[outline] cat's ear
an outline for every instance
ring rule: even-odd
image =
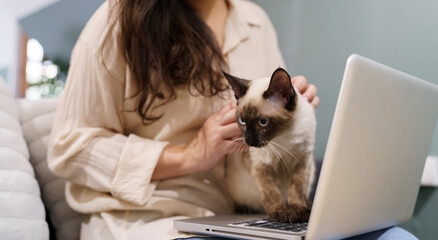
[[[291,78],[287,72],[283,68],[279,68],[274,71],[271,77],[270,83],[268,89],[264,92],[263,97],[268,100],[280,104],[289,110],[293,110],[295,106],[295,91],[293,87],[291,82]]]
[[[234,92],[236,100],[245,95],[247,90],[249,86],[249,80],[247,80],[235,77],[223,71],[223,73],[226,78],[230,84]]]

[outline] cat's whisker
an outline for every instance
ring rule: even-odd
[[[244,155],[248,150],[249,152],[249,147],[246,143],[243,138],[240,138],[240,140],[235,148],[236,152],[238,153],[238,157],[241,158],[243,154]]]
[[[266,151],[267,151],[269,155],[270,160],[271,159],[273,158],[272,154],[276,155],[275,152],[273,152],[270,145],[268,144],[270,143],[266,143],[265,146],[267,147],[263,148],[265,152]]]
[[[300,163],[301,161],[293,154],[283,146],[282,145],[277,143],[273,141],[270,142],[277,146],[284,151],[294,158],[294,159]]]
[[[278,150],[277,152],[273,145],[268,142],[267,141],[266,145],[271,152],[278,158],[282,158],[281,157],[278,152]]]
[[[270,143],[267,140],[266,143],[266,147],[267,145],[272,152],[279,160],[280,166],[282,167],[283,171],[287,171],[285,170],[287,169],[289,173],[289,170],[287,166],[284,161],[284,160],[281,155],[275,147],[275,146]]]
[[[234,143],[232,142],[227,143],[223,148],[226,149],[232,144]],[[234,152],[234,151],[236,147],[234,146],[230,151],[230,152]]]
[[[270,156],[268,157],[272,159],[272,154],[269,148],[265,147],[262,147],[264,148],[260,148]],[[267,146],[266,144],[265,146]]]
[[[276,147],[272,144],[270,144],[272,148],[272,151],[276,152],[276,154],[278,158],[280,165],[282,168],[284,173],[287,175],[291,176],[292,174],[292,173],[289,168],[289,167],[281,154]]]
[[[243,137],[237,139],[241,140],[240,141],[240,149],[238,149],[242,151],[244,150],[249,148],[249,147],[246,143]]]
[[[239,143],[238,148],[239,152],[243,153],[243,149],[244,150],[248,147],[246,143],[243,139],[242,137],[242,141]]]
[[[266,151],[268,151],[269,155],[270,155],[270,159],[279,158],[281,157],[278,152],[277,150],[276,152],[272,145],[270,145],[268,141],[265,141]]]
[[[285,173],[290,175],[291,173],[289,168],[281,154],[275,146],[270,142],[268,142],[268,146],[270,146],[270,147],[277,157],[278,157],[280,165],[282,166],[283,171],[285,171],[287,172]]]
[[[242,137],[238,137],[240,138],[235,138],[231,141],[234,142],[244,142],[244,138]]]
[[[291,172],[285,160],[284,159],[275,147],[273,144],[272,146],[275,150],[276,151],[278,152],[278,155],[280,155],[279,159],[280,165],[281,165],[283,170],[285,174],[290,176],[291,174]]]
[[[232,152],[236,151],[241,152],[245,146],[244,138],[242,137],[238,138],[236,138],[232,140],[223,147],[225,148],[229,147],[228,146],[237,142],[237,145],[232,148],[231,151]]]

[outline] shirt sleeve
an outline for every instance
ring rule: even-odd
[[[139,137],[133,134],[125,135],[123,129],[123,110],[126,66],[121,55],[113,55],[107,58],[103,58],[101,49],[93,49],[86,41],[79,39],[72,54],[71,63],[64,92],[57,106],[57,110],[52,129],[51,139],[49,144],[48,159],[49,168],[57,175],[71,182],[88,187],[96,191],[109,193],[115,198],[137,204],[145,204],[152,195],[150,180],[155,167],[163,149],[168,143]],[[113,46],[112,51],[117,52]]]

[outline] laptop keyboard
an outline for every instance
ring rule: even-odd
[[[307,222],[297,223],[290,223],[272,222],[267,219],[257,219],[259,220],[255,220],[228,224],[232,226],[244,227],[262,229],[266,229],[287,232],[293,232],[295,233],[305,231],[307,230]]]

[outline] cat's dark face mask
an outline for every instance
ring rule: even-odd
[[[269,141],[273,138],[274,134],[273,124],[271,123],[271,119],[266,117],[260,116],[259,112],[255,106],[245,106],[245,108],[243,111],[239,111],[237,118],[237,122],[242,133],[245,141],[247,145],[254,147],[263,147],[267,145]]]
[[[252,147],[263,147],[265,146],[286,127],[289,126],[290,119],[263,116],[255,106],[246,106],[244,110],[239,112],[237,117],[238,119],[237,123],[244,137],[246,144]]]

